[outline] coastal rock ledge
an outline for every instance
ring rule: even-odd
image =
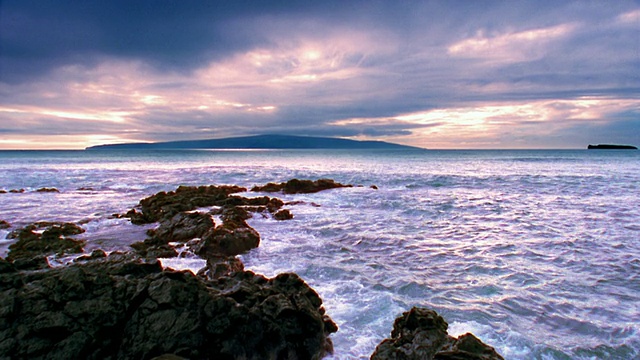
[[[325,314],[319,295],[295,274],[285,273],[269,279],[249,271],[242,271],[214,280],[206,280],[187,271],[163,270],[159,261],[137,258],[129,254],[113,253],[107,257],[92,259],[64,267],[35,270],[17,270],[10,261],[0,260],[0,359],[149,359],[166,354],[190,359],[318,359],[333,350],[329,334],[337,331],[337,325]]]

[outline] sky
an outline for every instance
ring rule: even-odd
[[[64,1],[0,0],[0,149],[79,149],[100,144],[218,138],[272,133],[384,141],[435,149],[586,148],[587,144],[607,143],[640,145],[640,1],[488,1],[333,1],[235,1],[156,0]]]

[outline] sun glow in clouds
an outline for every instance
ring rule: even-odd
[[[469,58],[481,58],[511,62],[537,59],[544,54],[545,49],[545,45],[551,41],[560,39],[571,33],[577,27],[572,24],[564,24],[551,27],[530,30],[517,32],[511,32],[495,35],[486,35],[483,31],[479,31],[475,37],[469,38],[456,43],[448,47],[448,53],[453,56]]]
[[[441,108],[398,115],[387,118],[357,118],[340,120],[330,123],[335,126],[354,126],[381,127],[404,124],[406,128],[413,124],[413,135],[395,140],[409,145],[446,148],[505,146],[495,140],[507,135],[524,136],[530,134],[549,135],[558,130],[576,125],[576,122],[587,122],[591,124],[605,123],[609,115],[624,109],[632,110],[640,108],[640,100],[586,97],[573,100],[542,100],[531,102],[515,102],[480,104],[476,106],[449,108]]]

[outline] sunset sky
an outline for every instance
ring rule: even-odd
[[[640,1],[359,1],[60,1],[0,0],[0,149],[80,149],[96,144],[216,138],[270,133],[380,140],[435,149],[456,148],[585,148],[588,143],[614,143],[640,145]]]

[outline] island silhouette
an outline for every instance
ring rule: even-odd
[[[354,149],[375,149],[398,150],[425,150],[422,148],[409,146],[381,141],[362,141],[338,138],[301,136],[270,134],[241,137],[234,137],[215,139],[193,140],[145,143],[133,143],[107,144],[88,147],[86,150],[120,150],[129,149],[133,150],[154,149]]]

